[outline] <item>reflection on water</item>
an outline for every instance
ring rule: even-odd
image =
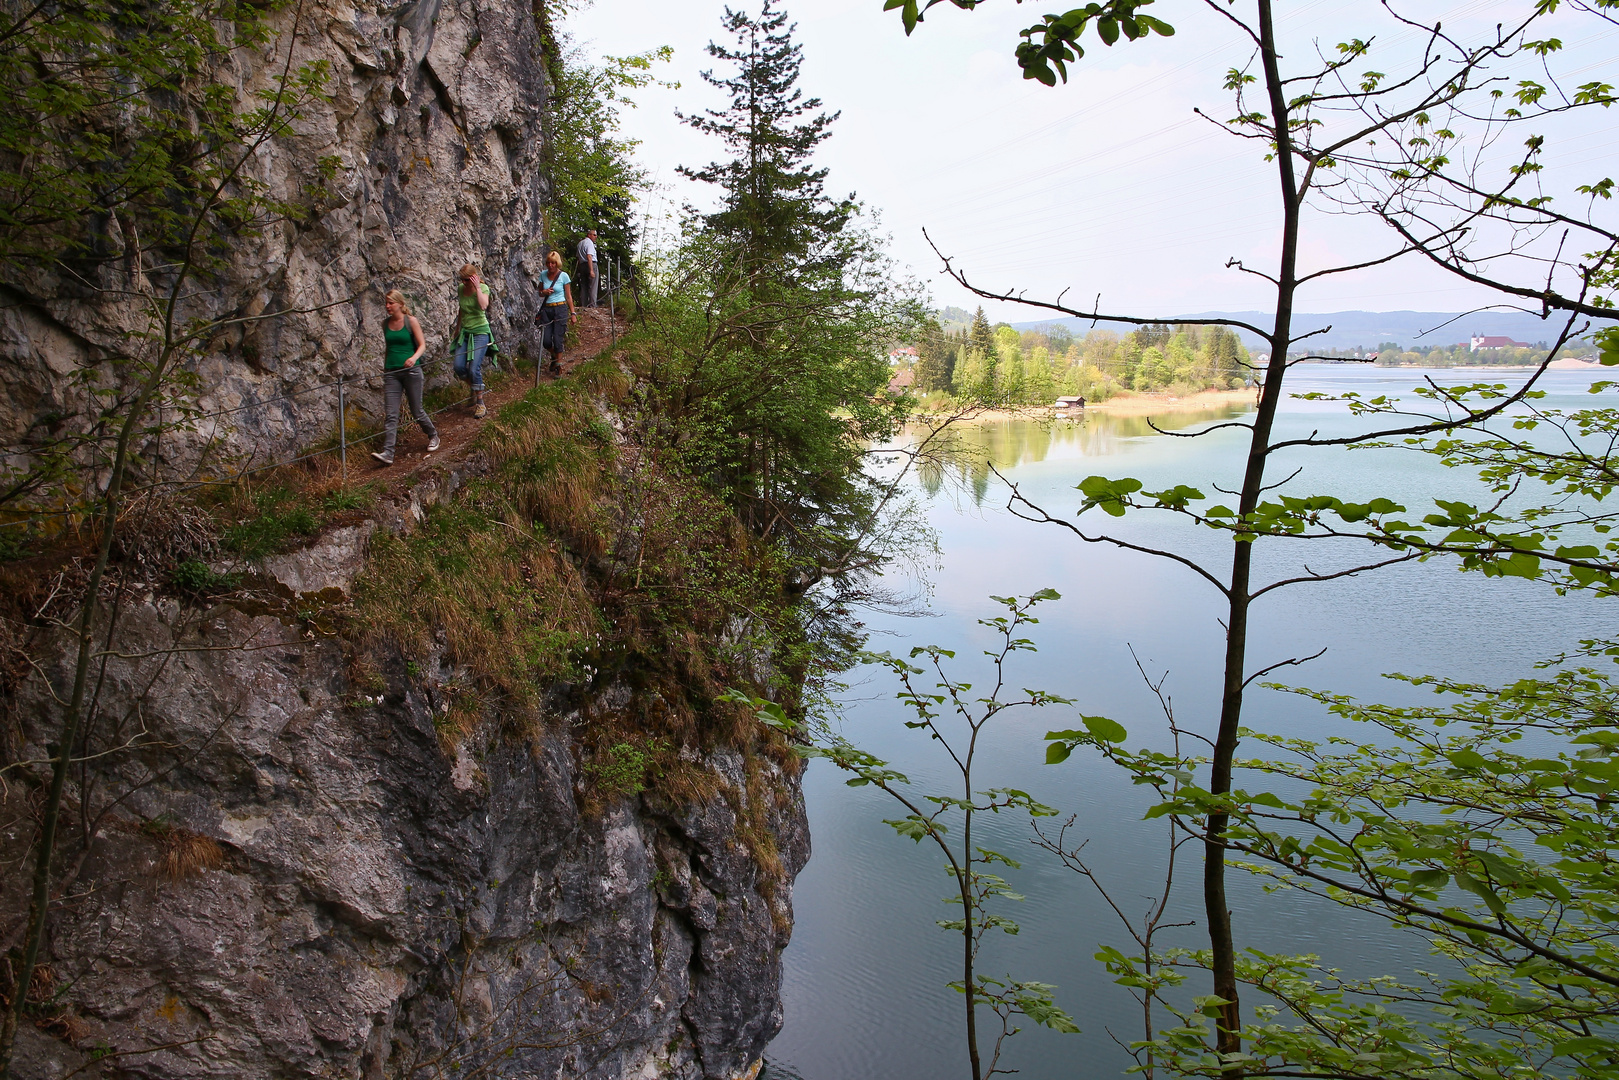
[[[1144,739],[1162,727],[1161,713],[1134,666],[1137,656],[1155,676],[1166,673],[1180,723],[1206,733],[1218,721],[1224,641],[1220,595],[1184,568],[1012,518],[989,462],[1053,515],[1070,518],[1083,500],[1073,488],[1087,475],[1133,476],[1150,487],[1186,483],[1237,486],[1245,463],[1246,433],[1231,428],[1194,441],[1155,435],[1146,418],[1092,410],[1081,422],[1000,421],[962,425],[953,438],[983,456],[905,478],[905,491],[967,491],[982,509],[950,497],[920,500],[943,551],[930,606],[940,618],[917,620],[875,612],[868,621],[876,646],[899,655],[914,645],[936,644],[955,651],[963,674],[978,683],[994,678],[978,651],[995,643],[975,620],[995,612],[986,598],[1056,587],[1063,597],[1042,608],[1037,652],[1020,654],[1010,679],[1072,698],[1083,713],[1110,716]],[[945,985],[959,974],[959,940],[937,929],[946,882],[934,852],[894,835],[892,802],[873,786],[849,789],[838,771],[817,760],[803,774],[814,856],[793,887],[795,930],[783,958],[786,1026],[769,1050],[771,1080],[951,1080],[964,1074],[957,994]],[[1269,594],[1256,612],[1249,649],[1258,665],[1331,647],[1292,680],[1331,692],[1402,704],[1427,692],[1383,680],[1380,672],[1442,673],[1466,680],[1509,682],[1578,639],[1619,635],[1619,610],[1611,599],[1554,596],[1533,582],[1458,574],[1436,561]],[[975,838],[1022,861],[1005,875],[1025,900],[1008,908],[1024,931],[987,942],[982,971],[1057,984],[1057,1000],[1080,1020],[1081,1035],[1064,1035],[1029,1026],[1008,1045],[1008,1064],[1028,1080],[1121,1076],[1133,1062],[1116,1042],[1140,1031],[1136,1005],[1093,958],[1101,945],[1129,948],[1115,916],[1088,885],[1032,849],[1026,824],[999,814]],[[1076,818],[1074,837],[1092,839],[1086,861],[1135,910],[1163,884],[1161,823],[1142,821],[1149,796],[1098,759],[1077,755],[1061,766],[1044,766],[1044,731],[1078,725],[1071,715],[1011,715],[980,748],[983,786],[1014,786]],[[1403,972],[1431,963],[1425,941],[1406,938],[1376,921],[1266,893],[1250,880],[1233,881],[1233,915],[1246,942],[1279,951],[1316,953],[1356,974]],[[1285,455],[1276,470],[1309,467],[1294,490],[1388,497],[1418,508],[1436,496],[1472,499],[1473,480],[1424,456],[1392,448]],[[912,719],[881,669],[848,674],[841,729],[849,738],[903,770],[924,791],[942,791],[954,772],[936,747],[904,725]],[[1476,372],[1319,367],[1296,370],[1292,391],[1406,395],[1427,377],[1446,385],[1479,378]],[[1211,562],[1230,558],[1222,537],[1170,515],[1132,514],[1105,525],[1136,542]],[[1254,687],[1244,717],[1255,728],[1308,739],[1342,733],[1330,713],[1293,695]],[[1277,413],[1277,439],[1349,435],[1364,429],[1339,402],[1288,398]],[[1589,373],[1553,372],[1540,406],[1567,410],[1591,406]],[[1202,919],[1198,863],[1189,859],[1170,903],[1174,922]],[[1152,422],[1174,431],[1243,418],[1240,407],[1159,414]],[[1285,577],[1304,552],[1269,544],[1255,554],[1260,570]],[[1194,924],[1164,944],[1199,948],[1203,943]],[[1521,373],[1489,373],[1491,381],[1522,379]]]
[[[1007,418],[956,424],[939,436],[941,454],[918,463],[919,484],[931,498],[952,481],[971,494],[975,504],[981,505],[988,493],[993,468],[1003,471],[1053,458],[1100,458],[1116,454],[1120,442],[1158,435],[1160,431],[1194,430],[1236,418],[1252,410],[1249,404],[1236,404],[1149,414],[1120,414],[1092,408],[1076,419]],[[915,425],[906,436],[916,438],[927,430]]]

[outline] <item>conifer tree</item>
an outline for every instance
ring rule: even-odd
[[[912,389],[918,395],[949,389],[950,374],[946,359],[947,344],[937,320],[931,320],[918,340],[918,357],[914,370]]]
[[[1209,335],[1211,339],[1207,345],[1213,368],[1216,375],[1229,381],[1234,379],[1240,382],[1245,374],[1243,366],[1247,359],[1246,354],[1235,332],[1224,328],[1217,328]]]
[[[735,156],[695,170],[682,166],[679,171],[690,178],[720,185],[724,192],[722,208],[704,218],[705,228],[734,242],[751,266],[800,261],[819,249],[823,237],[841,231],[857,209],[852,198],[836,201],[824,194],[825,168],[814,168],[809,160],[840,114],[820,112],[822,100],[804,97],[797,85],[801,63],[801,47],[791,40],[794,27],[773,0],[765,0],[757,17],[727,8],[723,26],[738,42],[735,50],[710,41],[708,54],[737,66],[737,72],[726,79],[706,70],[702,79],[730,95],[730,107],[698,115],[676,114],[698,131],[719,137]]]
[[[1155,347],[1161,350],[1166,346],[1172,334],[1171,328],[1167,324],[1161,322],[1147,324],[1134,331],[1133,335],[1142,351]]]
[[[720,187],[721,207],[696,223],[671,262],[681,269],[654,300],[655,316],[680,355],[656,375],[682,463],[732,506],[745,525],[788,560],[789,591],[796,595],[822,585],[840,596],[883,563],[880,537],[893,519],[885,492],[864,470],[868,445],[890,437],[908,402],[882,393],[892,374],[883,352],[896,340],[914,340],[925,313],[915,286],[898,274],[851,199],[835,201],[824,193],[826,170],[812,167],[811,156],[837,118],[797,87],[802,53],[776,0],[764,0],[757,16],[727,9],[723,24],[735,47],[710,43],[709,54],[735,68],[724,76],[706,71],[703,79],[729,97],[727,107],[681,118],[693,128],[721,139],[731,157],[682,174]]]
[[[996,352],[995,336],[982,307],[980,305],[976,311],[969,332],[967,343],[968,350],[979,351],[988,357]]]

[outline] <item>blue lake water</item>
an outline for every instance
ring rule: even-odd
[[[964,677],[985,674],[973,661],[992,640],[974,620],[999,613],[988,597],[1055,588],[1063,599],[1044,605],[1031,632],[1041,651],[1016,658],[1009,681],[1073,697],[1080,711],[1108,715],[1132,730],[1132,743],[1158,738],[1164,719],[1135,667],[1131,649],[1165,684],[1182,727],[1213,733],[1223,646],[1220,594],[1189,570],[1142,554],[1079,541],[1060,527],[1021,522],[1006,511],[1008,487],[982,467],[910,482],[943,551],[926,601],[933,618],[872,617],[873,648],[901,652],[921,643],[958,649]],[[785,957],[785,1028],[766,1055],[773,1080],[900,1080],[967,1076],[958,995],[945,985],[959,974],[959,939],[933,924],[957,911],[940,903],[949,886],[936,852],[898,837],[882,820],[901,816],[888,796],[872,788],[850,789],[834,768],[814,762],[804,778],[815,853],[795,888],[796,929]],[[1430,673],[1497,683],[1520,676],[1583,638],[1619,634],[1619,607],[1584,595],[1558,597],[1544,585],[1465,574],[1437,561],[1399,566],[1356,578],[1279,590],[1255,603],[1249,656],[1251,668],[1328,648],[1318,661],[1278,673],[1278,680],[1385,701],[1409,700],[1416,690],[1381,678],[1383,672]],[[985,821],[983,842],[1024,861],[1006,875],[1027,900],[1006,909],[1024,928],[985,947],[982,973],[1050,983],[1084,1033],[1063,1036],[1029,1026],[1008,1043],[1004,1065],[1031,1079],[1121,1075],[1131,1061],[1114,1041],[1140,1037],[1140,1009],[1091,957],[1103,943],[1129,949],[1123,929],[1090,885],[1031,846],[1027,822],[1007,815]],[[1083,422],[1010,421],[966,427],[962,435],[1030,500],[1069,520],[1082,500],[1074,486],[1087,475],[1135,476],[1151,489],[1175,483],[1238,485],[1247,432],[1232,429],[1189,440],[1153,433],[1141,419],[1094,413]],[[977,787],[1016,785],[1076,819],[1070,838],[1090,838],[1085,857],[1126,909],[1139,913],[1163,889],[1163,825],[1140,820],[1148,798],[1104,765],[1080,754],[1060,766],[1043,765],[1044,731],[1076,725],[1072,710],[1006,713],[983,750]],[[1243,880],[1232,904],[1239,943],[1310,953],[1352,972],[1395,971],[1426,956],[1421,942],[1340,912],[1265,894]],[[1272,466],[1273,480],[1304,466],[1288,493],[1394,498],[1420,519],[1433,497],[1483,499],[1476,480],[1410,451],[1313,449]],[[886,672],[851,672],[840,723],[845,736],[908,773],[919,790],[959,793],[941,749],[910,729]],[[1442,383],[1522,380],[1524,373],[1310,366],[1294,369],[1290,391],[1402,393],[1428,376]],[[1107,522],[1112,534],[1223,566],[1230,557],[1217,535],[1166,515],[1142,513]],[[1255,689],[1244,713],[1248,727],[1316,737],[1343,726],[1295,695]],[[1289,400],[1277,418],[1277,437],[1348,434],[1383,424],[1352,417],[1342,404]],[[1352,551],[1289,550],[1279,541],[1256,550],[1256,581],[1348,564]],[[1589,408],[1591,373],[1551,372],[1543,408]],[[1179,918],[1200,918],[1196,881],[1184,875],[1170,901]],[[1158,418],[1191,430],[1245,413],[1235,409]],[[1195,928],[1164,944],[1202,945]],[[1199,873],[1189,849],[1182,870]]]

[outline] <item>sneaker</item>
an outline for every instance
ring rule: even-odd
[[[440,445],[440,438],[436,433],[430,437],[426,450],[429,454],[439,449]]]
[[[371,454],[373,458],[385,466],[389,466],[393,464],[394,460],[393,453],[378,451]]]
[[[484,403],[480,400],[475,407],[473,415],[477,418],[484,418],[486,415],[487,409]]]

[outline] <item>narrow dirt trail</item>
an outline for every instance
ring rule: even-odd
[[[393,466],[381,466],[367,453],[360,458],[351,457],[351,476],[366,481],[384,480],[386,493],[394,494],[408,488],[416,475],[426,469],[461,460],[469,454],[479,432],[501,407],[519,398],[533,386],[532,375],[503,363],[504,375],[499,385],[486,391],[487,416],[483,419],[474,418],[470,404],[462,403],[450,407],[432,417],[442,442],[439,451],[426,453],[427,438],[405,413],[402,417]],[[577,309],[575,325],[578,341],[562,354],[562,377],[567,377],[575,367],[610,347],[615,337],[606,307]],[[617,336],[622,337],[629,325],[625,313],[618,313]],[[542,375],[542,382],[554,381],[554,376]],[[362,465],[357,475],[352,469],[357,461]]]

